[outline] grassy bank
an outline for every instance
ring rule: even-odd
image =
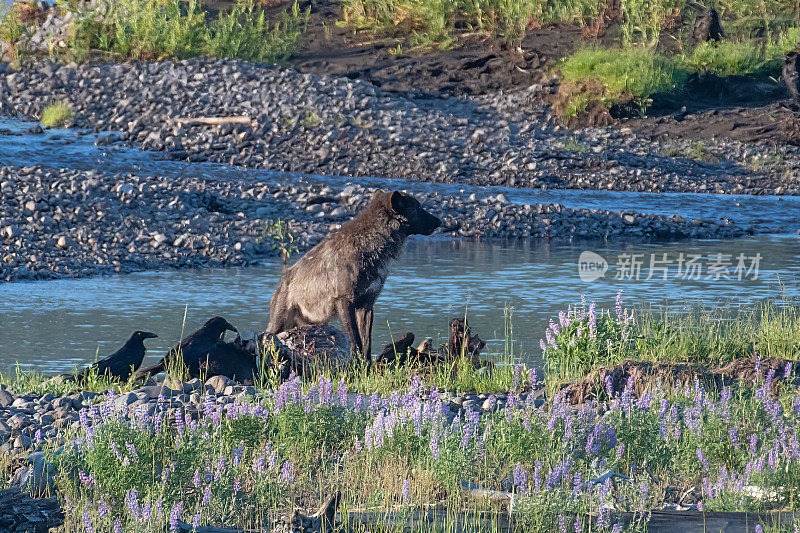
[[[693,86],[702,86],[712,80],[720,80],[733,76],[767,80],[780,78],[783,62],[781,57],[800,44],[800,28],[794,27],[766,41],[733,40],[716,43],[702,43],[689,52],[667,55],[648,47],[610,48],[590,48],[579,51],[563,60],[558,67],[566,83],[562,88],[566,93],[560,112],[569,119],[584,111],[591,100],[601,101],[607,108],[626,102],[643,112],[652,102],[653,97],[676,96],[690,92]]]
[[[231,9],[212,19],[197,0],[108,0],[96,10],[87,10],[81,2],[64,1],[59,8],[74,19],[75,23],[62,47],[52,43],[49,55],[57,59],[83,61],[91,56],[114,60],[137,59],[181,59],[198,56],[229,57],[269,63],[284,61],[296,50],[308,20],[308,11],[301,12],[296,2],[275,21],[268,20],[263,10],[252,0],[238,0]],[[10,44],[12,58],[18,61],[41,54],[30,50],[29,42],[35,30],[34,24],[20,15],[19,10],[6,7],[0,15],[0,41]]]
[[[591,0],[486,0],[482,1],[460,0],[447,0],[435,2],[427,0],[343,0],[344,22],[355,29],[381,35],[409,37],[412,45],[427,47],[448,47],[465,35],[476,33],[501,37],[513,45],[520,44],[528,29],[554,23],[580,24],[585,37],[593,38],[608,32],[618,37],[623,45],[640,44],[654,47],[666,32],[680,41],[688,37],[700,9],[685,0],[623,0],[617,4],[610,2]],[[710,7],[716,7],[734,35],[748,38],[766,32],[778,32],[796,23],[800,10],[796,2],[777,0],[768,2],[746,0],[742,2],[719,2]]]
[[[337,374],[321,371],[314,379],[268,384],[263,395],[239,398],[224,406],[204,397],[198,418],[179,412],[171,417],[139,411],[125,415],[113,407],[116,395],[135,384],[123,384],[100,396],[64,441],[74,445],[43,445],[58,466],[57,485],[66,512],[67,531],[159,531],[215,525],[244,528],[265,528],[297,506],[313,510],[330,494],[340,491],[344,531],[364,531],[364,520],[376,522],[380,531],[446,531],[460,523],[473,531],[500,528],[506,514],[471,491],[476,488],[515,492],[513,528],[519,531],[646,531],[651,511],[678,504],[702,511],[741,511],[753,514],[781,508],[788,518],[782,527],[763,527],[764,531],[794,531],[800,524],[797,506],[800,488],[800,390],[779,379],[793,374],[793,366],[719,391],[705,390],[699,382],[636,393],[631,382],[599,411],[593,401],[576,410],[553,395],[539,408],[526,392],[537,386],[536,371],[510,363],[486,374],[463,364],[451,369],[396,368],[370,373],[353,368]],[[766,305],[731,318],[707,313],[679,317],[625,309],[620,300],[614,310],[600,310],[593,304],[581,304],[554,317],[543,338],[549,381],[583,377],[589,369],[627,359],[700,362],[712,366],[755,354],[795,359],[800,347],[800,307]],[[492,412],[468,408],[462,418],[450,419],[446,390],[508,391],[506,407]],[[39,377],[23,373],[7,383],[17,390],[49,390]],[[435,524],[411,521],[434,502],[448,511]],[[90,379],[89,387],[101,390],[110,383]],[[363,392],[362,400],[347,399],[352,392]]]

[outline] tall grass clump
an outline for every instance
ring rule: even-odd
[[[65,127],[72,123],[75,117],[75,113],[71,104],[67,102],[56,102],[45,107],[41,115],[40,121],[43,126],[48,127]]]
[[[701,76],[711,74],[721,77],[730,76],[752,76],[756,77],[779,76],[783,62],[780,56],[797,47],[800,40],[800,28],[792,28],[776,38],[763,42],[747,41],[725,41],[718,43],[703,43],[696,47],[694,51],[683,60],[688,70]]]
[[[301,12],[296,2],[274,25],[268,22],[263,11],[255,6],[254,0],[238,0],[231,10],[220,14],[218,18],[211,21],[198,0],[109,0],[107,12],[84,14],[78,17],[77,30],[70,43],[72,53],[82,60],[94,52],[114,57],[149,59],[174,58],[180,59],[202,55],[221,57],[234,57],[251,61],[272,62],[285,60],[297,47],[308,20],[308,11]]]
[[[540,345],[546,360],[548,374],[556,381],[564,381],[575,376],[581,377],[596,368],[621,362],[629,354],[630,335],[634,325],[634,315],[623,307],[622,298],[622,290],[617,295],[617,304],[614,312],[598,309],[594,303],[587,305],[585,301],[580,307],[571,308],[565,312],[559,312],[558,321],[551,320]]]
[[[598,99],[606,103],[608,107],[620,101],[633,101],[644,108],[649,104],[651,96],[658,94],[677,94],[683,91],[689,74],[676,60],[639,47],[632,47],[624,49],[583,49],[565,59],[559,67],[565,81],[576,84],[592,80],[599,83],[599,88],[591,94],[583,94],[585,98]]]
[[[0,5],[0,61],[8,61],[12,63],[19,63],[23,49],[25,40],[28,34],[28,29],[22,22],[18,12],[11,3],[7,4],[4,3]]]
[[[593,0],[572,0],[561,2],[549,2],[542,0],[342,0],[344,22],[353,27],[376,33],[402,37],[411,36],[411,43],[416,46],[445,48],[456,42],[460,35],[477,32],[498,36],[515,46],[521,43],[529,26],[552,22],[575,22],[596,16],[600,4]]]
[[[659,313],[643,310],[636,312],[624,308],[621,291],[618,295],[615,310],[601,310],[593,303],[568,309],[550,322],[541,343],[548,373],[552,381],[559,383],[584,377],[591,371],[600,367],[615,365],[627,360],[656,362],[696,363],[709,368],[721,367],[739,358],[756,357],[797,360],[800,353],[800,306],[788,304],[778,307],[771,303],[766,303],[755,309],[742,309],[733,317],[717,311],[700,309],[688,314],[675,314],[665,310]]]

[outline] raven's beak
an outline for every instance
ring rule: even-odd
[[[156,338],[159,336],[157,335],[149,332],[145,332],[143,336],[145,339],[150,338]]]

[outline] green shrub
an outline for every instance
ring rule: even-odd
[[[64,127],[70,125],[74,119],[75,114],[71,104],[67,102],[58,102],[48,105],[42,112],[40,121],[43,126],[48,127]]]
[[[603,85],[605,94],[592,96],[603,96],[611,104],[626,98],[636,99],[644,105],[653,94],[674,94],[683,91],[689,73],[673,59],[645,49],[634,47],[626,49],[585,49],[577,52],[562,62],[560,69],[565,80],[575,82],[588,79],[595,79]]]

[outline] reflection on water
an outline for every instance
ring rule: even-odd
[[[443,240],[412,240],[394,269],[376,306],[374,341],[376,349],[407,331],[436,339],[445,337],[449,318],[467,313],[476,332],[489,342],[490,351],[497,353],[503,349],[505,307],[513,308],[515,349],[527,361],[536,362],[540,356],[538,343],[549,318],[584,296],[604,307],[612,307],[617,290],[624,289],[627,303],[666,306],[675,311],[689,310],[698,305],[729,308],[756,303],[767,298],[797,298],[800,294],[800,238],[793,236],[763,236],[724,242],[716,241],[598,246],[591,248],[610,264],[605,277],[586,284],[578,275],[578,259],[585,246],[528,246]],[[268,302],[281,270],[279,263],[256,267],[222,270],[152,272],[100,278],[0,284],[0,370],[7,371],[18,360],[23,368],[57,372],[93,360],[97,352],[110,353],[135,329],[154,331],[161,337],[147,341],[153,358],[180,339],[185,309],[187,334],[212,315],[224,315],[241,330],[262,331],[268,321]],[[685,260],[700,255],[702,279],[680,279],[676,268],[681,252]],[[752,271],[739,282],[735,269],[739,254],[749,259],[761,253],[757,280]],[[706,279],[719,253],[727,257],[729,278]],[[631,271],[621,266],[632,253],[642,263],[638,279],[613,279]],[[667,280],[662,280],[665,270],[656,270],[649,281],[651,253],[658,262],[667,254]]]

